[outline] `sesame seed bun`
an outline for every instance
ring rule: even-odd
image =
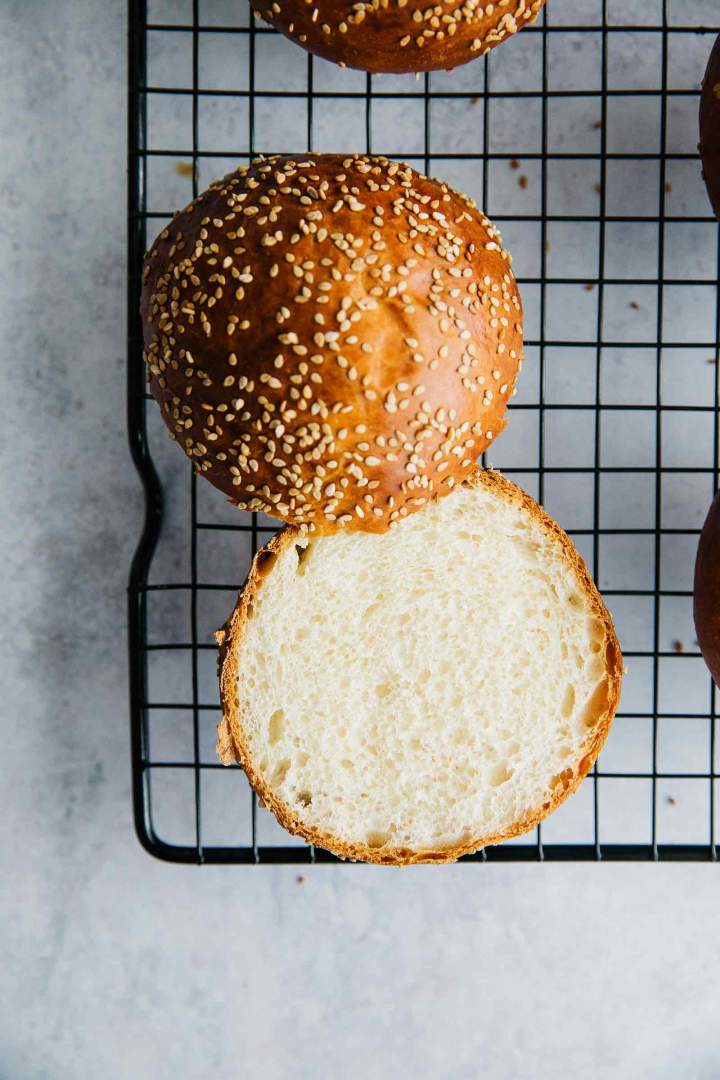
[[[515,280],[498,232],[468,198],[406,166],[378,157],[310,155],[302,159],[272,157],[240,168],[212,186],[164,229],[146,256],[141,305],[149,383],[171,433],[201,473],[243,509],[263,512],[316,533],[352,530],[383,532],[430,500],[446,494],[470,473],[478,456],[504,426],[506,406],[522,361],[522,310]]]
[[[702,86],[700,106],[700,143],[699,147],[703,168],[703,175],[715,215],[720,218],[720,36],[718,36],[711,52]]]
[[[720,685],[720,494],[718,494],[711,505],[700,536],[696,559],[694,579],[694,619],[698,642],[704,659],[716,684]]]
[[[458,4],[456,0],[443,0],[430,6],[422,0],[278,0],[254,0],[254,8],[261,17],[312,53],[345,66],[378,73],[396,73],[451,69],[482,55],[535,19],[545,0],[498,0],[494,3],[483,3],[473,0]]]

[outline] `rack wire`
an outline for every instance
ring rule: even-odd
[[[243,515],[195,475],[164,435],[156,406],[147,404],[138,306],[142,257],[147,244],[173,214],[211,180],[258,153],[363,150],[399,157],[472,193],[500,227],[512,252],[526,309],[527,361],[507,430],[486,456],[545,504],[574,538],[614,613],[629,670],[619,713],[600,760],[578,794],[528,837],[465,857],[469,860],[716,860],[718,781],[716,692],[701,660],[691,623],[692,573],[697,536],[718,479],[718,348],[720,320],[718,231],[703,190],[696,149],[698,85],[720,21],[715,0],[550,0],[541,20],[485,57],[451,73],[393,77],[343,71],[303,53],[254,17],[243,0],[129,0],[128,425],[131,452],[146,491],[146,519],[129,580],[129,660],[134,815],[139,840],[151,854],[172,861],[205,863],[330,862],[335,857],[285,835],[251,793],[241,769],[221,767],[214,756],[214,730],[219,716],[212,631],[229,613],[252,555],[275,528],[263,515]]]

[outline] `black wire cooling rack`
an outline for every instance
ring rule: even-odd
[[[133,796],[137,836],[152,854],[173,861],[208,863],[327,862],[334,858],[286,835],[258,804],[239,768],[222,769],[213,752],[219,710],[212,631],[229,613],[253,552],[274,529],[271,520],[234,510],[203,479],[197,482],[182,454],[169,443],[145,390],[138,305],[141,261],[146,246],[175,210],[220,174],[257,153],[360,149],[399,157],[470,192],[500,226],[515,259],[526,311],[527,360],[508,429],[487,455],[546,505],[574,537],[615,615],[628,669],[621,710],[596,768],[577,794],[531,835],[469,857],[476,860],[716,859],[716,699],[694,637],[691,608],[692,567],[699,529],[718,480],[718,232],[703,189],[696,149],[698,86],[720,19],[715,0],[549,0],[543,19],[485,57],[452,72],[413,77],[368,76],[316,61],[258,21],[241,0],[129,0],[128,419],[131,448],[146,494],[146,522],[129,577],[129,634]]]

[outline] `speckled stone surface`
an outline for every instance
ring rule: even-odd
[[[139,488],[126,448],[124,403],[125,261],[125,4],[7,0],[0,8],[3,61],[0,118],[2,408],[0,485],[2,501],[2,782],[0,786],[0,1075],[5,1080],[124,1080],[349,1077],[545,1078],[550,1076],[712,1078],[720,1073],[716,1007],[720,990],[720,875],[716,866],[470,866],[397,871],[359,867],[195,869],[159,864],[143,853],[133,835],[130,813],[124,582],[143,512]]]

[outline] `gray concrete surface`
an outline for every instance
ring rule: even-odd
[[[134,839],[130,815],[124,594],[128,562],[141,524],[141,493],[126,450],[124,405],[125,145],[125,4],[7,0],[0,8],[3,63],[0,102],[0,321],[2,376],[0,444],[2,599],[2,780],[0,784],[0,1076],[5,1080],[125,1080],[347,1077],[545,1078],[554,1076],[712,1078],[720,1073],[718,1032],[720,875],[716,866],[470,866],[396,871],[358,867],[201,869],[170,866],[150,860]]]

